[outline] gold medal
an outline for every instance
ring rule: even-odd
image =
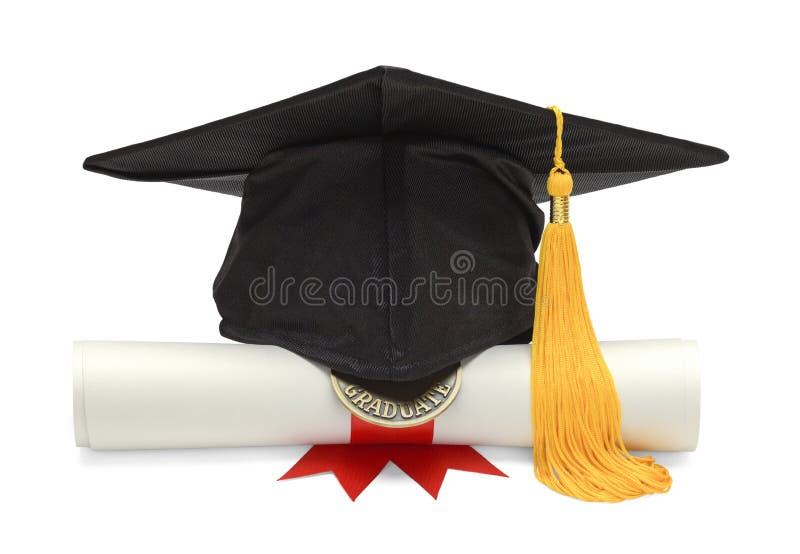
[[[410,399],[400,399],[368,390],[363,386],[347,382],[341,377],[331,374],[334,391],[346,408],[353,414],[361,419],[380,426],[399,428],[419,425],[435,418],[445,411],[456,397],[460,388],[462,373],[460,365],[455,371],[435,382],[424,392]]]

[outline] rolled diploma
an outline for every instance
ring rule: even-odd
[[[340,403],[332,387],[329,369],[279,347],[236,344],[150,343],[140,342],[76,342],[73,350],[75,444],[96,449],[147,449],[348,443],[350,438],[350,412]],[[669,339],[601,343],[602,351],[614,378],[622,409],[622,432],[627,448],[637,450],[689,451],[696,448],[699,427],[700,385],[695,342]],[[449,408],[434,420],[434,443],[531,447],[532,433],[530,409],[530,345],[505,345],[496,346],[463,361],[461,390]]]

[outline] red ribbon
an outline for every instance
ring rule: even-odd
[[[302,477],[327,472],[332,472],[351,499],[355,500],[386,466],[390,460],[427,491],[432,497],[436,499],[448,469],[453,469],[506,477],[506,475],[470,446],[452,445],[432,445],[434,422],[430,421],[421,425],[405,428],[388,428],[372,424],[351,415],[351,435],[350,444],[331,445],[314,445],[307,452],[280,480]]]

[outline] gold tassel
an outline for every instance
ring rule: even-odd
[[[583,500],[614,502],[669,490],[671,483],[669,472],[650,457],[634,457],[627,452],[621,437],[621,410],[613,379],[601,353],[590,319],[584,295],[576,243],[569,219],[569,196],[572,190],[572,178],[562,159],[563,114],[556,106],[548,108],[555,112],[557,127],[554,164],[546,184],[551,198],[551,218],[543,233],[539,264],[532,345],[531,378],[532,417],[534,435],[534,468],[537,479],[555,491]]]

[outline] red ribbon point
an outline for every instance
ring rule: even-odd
[[[351,416],[351,444],[313,445],[280,480],[332,472],[353,502],[391,461],[436,499],[448,469],[453,469],[504,477],[508,477],[472,447],[460,445],[433,445],[433,421],[411,428],[384,428]]]

